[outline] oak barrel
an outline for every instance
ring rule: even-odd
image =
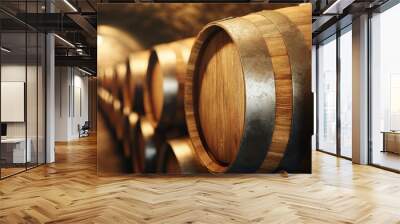
[[[184,79],[186,74],[186,68],[191,48],[195,38],[189,38],[182,40],[165,44],[156,45],[151,52],[144,88],[144,106],[146,116],[155,128],[160,129],[165,129],[171,127],[181,127],[185,125],[183,106]]]
[[[128,90],[133,109],[135,111],[142,115],[144,114],[143,97],[144,82],[146,77],[149,59],[150,55],[150,51],[146,50],[147,51],[141,51],[135,52],[129,55],[129,76],[127,82],[128,86],[129,86]]]
[[[132,172],[135,172],[135,163],[136,161],[135,154],[137,150],[137,146],[136,142],[138,137],[139,121],[139,114],[135,112],[131,112],[128,116],[124,117],[124,137],[122,140],[122,145],[124,153],[124,155],[130,158],[131,164]]]
[[[134,164],[136,173],[157,173],[157,156],[160,146],[161,141],[155,130],[149,121],[145,117],[141,117],[139,123],[139,128],[137,129],[136,144],[134,154]]]
[[[100,112],[102,112],[108,125],[114,133],[117,140],[120,140],[124,138],[124,117],[122,109],[122,104],[120,100],[110,91],[103,87],[99,87],[98,90]]]
[[[114,95],[114,97],[121,99],[122,97],[122,95],[119,87],[117,83],[118,83],[118,78],[117,74],[116,67],[109,67],[105,69],[103,86],[108,90]]]
[[[130,74],[128,61],[124,61],[116,65],[116,81],[114,84],[116,88],[120,91],[122,107],[123,114],[128,117],[130,113],[134,111],[133,108],[133,97],[131,93],[130,92]]]
[[[198,161],[192,144],[190,138],[179,138],[168,140],[161,148],[158,157],[158,173],[177,174],[190,174],[207,173],[207,169]]]
[[[138,131],[137,131],[139,124],[139,116],[136,112],[132,112],[127,116],[123,115],[120,122],[121,124],[114,127],[117,131],[117,135],[121,130],[122,138],[117,136],[116,143],[116,147],[114,150],[118,151],[119,154],[123,160],[126,168],[132,172],[135,172],[135,165],[136,159],[135,161],[136,141],[137,136]]]
[[[312,107],[311,82],[311,4],[303,4],[299,6],[284,8],[272,11],[262,11],[236,18],[231,18],[210,23],[198,35],[190,56],[185,86],[185,113],[189,133],[200,161],[213,173],[235,172],[275,172],[282,170],[293,172],[310,172],[311,163]]]

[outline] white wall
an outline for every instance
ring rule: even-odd
[[[88,121],[88,78],[80,75],[83,73],[79,73],[79,75],[76,75],[76,71],[75,69],[74,81],[73,86],[74,84],[74,93],[73,91],[74,97],[73,95],[74,101],[74,107],[72,111],[76,111],[73,113],[72,126],[71,134],[76,137],[78,137],[78,130],[77,128],[78,124],[83,125],[85,121]]]
[[[56,80],[55,87],[56,85],[55,98],[55,141],[67,141],[79,138],[78,128],[78,124],[83,125],[88,119],[88,78],[76,68],[68,67],[56,67]]]
[[[26,69],[25,64],[22,65],[16,64],[1,65],[1,81],[12,81],[25,82]],[[25,122],[17,122],[15,123],[7,123],[7,137],[25,137]],[[28,67],[28,70],[33,68],[32,67]],[[1,108],[2,110],[6,110],[6,108]]]
[[[56,67],[55,70],[55,141],[68,141],[69,124],[68,126],[69,110],[69,106],[68,102],[70,97],[68,96],[70,79],[69,74],[69,68],[65,67]]]

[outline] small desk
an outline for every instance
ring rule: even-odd
[[[383,134],[383,148],[382,152],[390,152],[398,154],[400,154],[400,131],[384,131]]]
[[[31,147],[32,143],[30,138],[28,138],[25,142],[25,138],[4,138],[6,139],[1,139],[1,159],[5,159],[5,163],[11,163],[18,164],[27,162],[31,162]],[[26,141],[28,143],[26,149],[26,153],[25,151],[25,147]]]

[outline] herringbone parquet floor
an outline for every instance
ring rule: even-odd
[[[284,177],[277,175],[232,175],[221,177],[134,177],[130,176],[108,177],[97,177],[96,172],[96,143],[94,138],[87,138],[80,141],[57,145],[57,163],[40,167],[7,179],[0,181],[0,223],[153,223],[374,223],[400,223],[400,175],[367,166],[352,165],[350,161],[345,160],[317,152],[313,153],[313,175],[291,175]]]

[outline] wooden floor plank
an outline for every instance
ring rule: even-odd
[[[279,175],[241,175],[186,177],[138,177],[133,176],[99,177],[96,172],[96,141],[94,136],[65,144],[56,144],[56,163],[40,167],[0,181],[0,223],[400,223],[400,175],[369,166],[354,165],[349,161],[318,152],[313,152],[313,174],[290,175],[286,177]]]

